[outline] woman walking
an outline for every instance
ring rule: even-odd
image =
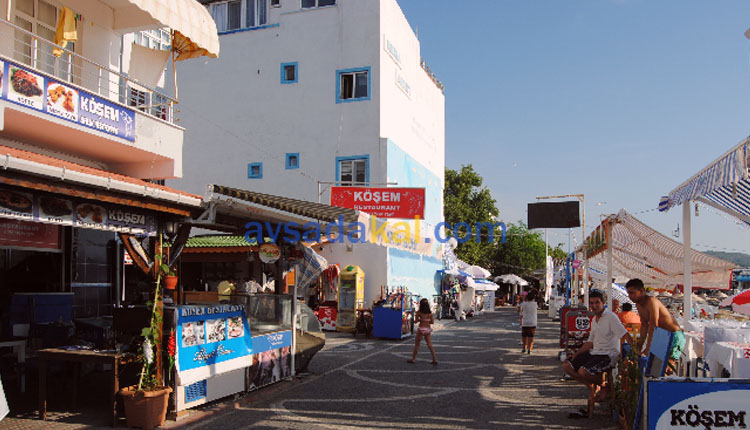
[[[537,290],[533,290],[526,295],[525,299],[521,304],[519,308],[519,312],[521,315],[521,331],[523,347],[522,352],[530,355],[533,348],[535,330],[537,323],[537,304],[536,302]]]
[[[406,361],[409,363],[415,363],[415,361],[422,338],[424,337],[433,359],[432,364],[437,365],[438,364],[435,351],[431,342],[431,326],[434,322],[433,316],[430,308],[429,301],[426,297],[420,300],[418,313],[416,314],[415,323],[419,324],[415,339],[415,343],[412,358]]]

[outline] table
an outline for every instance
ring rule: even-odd
[[[712,371],[712,377],[720,377],[721,373],[721,369],[718,365],[723,366],[734,378],[750,378],[750,375],[739,373],[743,373],[738,365],[738,360],[750,359],[750,344],[722,341],[724,342],[717,342],[710,351],[706,358]],[[716,367],[716,372],[713,371]]]
[[[11,338],[9,339],[0,339],[0,347],[12,347],[17,357],[17,362],[21,364],[25,363],[26,338]],[[21,385],[20,390],[23,394],[25,391],[25,369],[21,373],[20,381]]]
[[[682,363],[684,364],[683,370],[683,374],[687,376],[698,376],[698,362],[703,359],[704,349],[704,340],[702,332],[688,331],[684,332],[686,342],[683,351]]]
[[[111,397],[110,397],[112,408],[112,426],[115,427],[117,418],[116,397],[119,390],[119,385],[118,366],[135,361],[135,355],[128,353],[123,354],[121,353],[87,350],[67,350],[56,348],[50,348],[37,351],[39,358],[39,416],[41,420],[46,420],[46,391],[47,387],[46,383],[47,365],[47,361],[64,361],[76,363],[73,370],[74,379],[73,390],[74,388],[73,399],[75,403],[79,369],[79,363],[93,363],[108,364],[112,366],[112,371],[113,375]]]

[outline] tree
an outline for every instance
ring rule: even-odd
[[[493,273],[499,274],[512,273],[519,275],[528,275],[535,270],[546,267],[545,256],[545,243],[541,234],[529,230],[524,222],[519,221],[516,225],[512,223],[507,226],[507,235],[505,243],[496,243],[493,264]]]
[[[494,223],[498,212],[495,201],[491,196],[490,190],[482,186],[483,178],[469,165],[461,167],[460,171],[446,169],[445,174],[444,205],[444,215],[446,224],[446,235],[456,237],[460,244],[457,248],[456,255],[465,262],[489,268],[494,252],[494,243],[489,242],[487,228],[478,231],[476,227],[478,223]],[[496,242],[500,237],[500,228],[495,228],[493,232]],[[469,226],[469,230],[463,225],[455,229],[456,223],[465,223]],[[480,243],[477,243],[477,234]]]

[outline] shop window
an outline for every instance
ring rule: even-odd
[[[298,169],[299,167],[299,153],[287,153],[286,156],[286,169]]]
[[[370,89],[371,85],[370,72],[370,67],[353,69],[341,70],[337,70],[337,90],[336,99],[337,103],[368,100],[370,99]]]
[[[251,179],[262,179],[263,175],[262,174],[262,163],[252,163],[248,164],[248,178]]]
[[[356,156],[354,157],[337,157],[337,164],[336,168],[337,176],[337,181],[344,186],[357,185],[361,186],[366,185],[369,181],[369,156]]]
[[[298,62],[293,62],[291,63],[282,63],[280,68],[281,78],[281,83],[284,84],[298,83]]]

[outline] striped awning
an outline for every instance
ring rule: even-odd
[[[327,205],[322,203],[310,202],[281,196],[266,194],[219,185],[209,185],[209,192],[245,201],[254,204],[298,215],[318,221],[322,221],[328,223],[336,223],[342,216],[344,224],[360,221],[360,212],[356,210]]]
[[[114,30],[133,31],[155,26],[169,28],[174,30],[172,45],[178,54],[177,61],[204,56],[218,58],[220,47],[216,24],[206,8],[195,0],[102,0],[114,10]]]
[[[608,221],[612,223],[612,243],[613,255],[613,275],[619,275],[631,278],[640,278],[648,285],[656,287],[683,284],[684,262],[683,244],[665,236],[640,221],[622,209],[618,214],[610,217]],[[693,283],[694,287],[725,289],[729,288],[729,281],[734,264],[718,258],[693,250],[691,254]],[[606,273],[607,261],[607,252],[601,252],[588,260],[592,272]]]
[[[670,192],[668,196],[662,197],[658,207],[660,211],[665,211],[689,201],[698,201],[734,216],[744,222],[750,224],[750,177],[748,173],[748,145],[750,145],[750,138],[747,138],[689,179]]]

